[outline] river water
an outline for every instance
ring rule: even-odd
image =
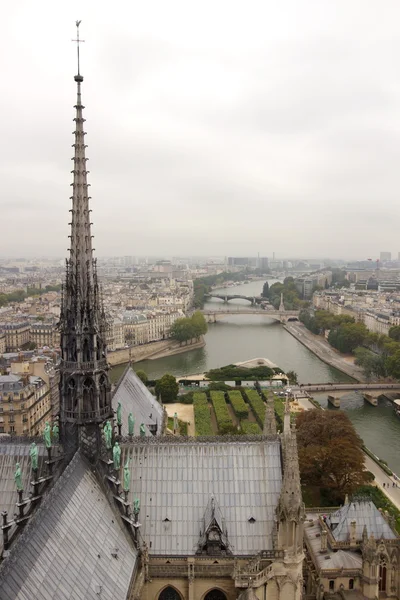
[[[350,377],[323,362],[295,339],[276,321],[261,315],[229,315],[222,318],[216,323],[210,324],[208,332],[205,337],[206,347],[177,355],[154,360],[148,360],[137,363],[134,368],[144,370],[152,380],[168,372],[175,375],[187,375],[204,372],[213,368],[258,357],[268,358],[284,370],[294,370],[298,375],[299,383],[345,382],[352,381]],[[395,415],[390,402],[380,401],[378,407],[373,407],[363,401],[361,395],[349,394],[342,400],[342,409],[346,411],[357,431],[369,448],[388,463],[391,468],[400,474],[400,420]],[[219,290],[228,294],[259,296],[264,282],[258,281]],[[211,298],[204,307],[208,310],[224,309],[223,301]],[[242,300],[235,300],[228,303],[230,309],[250,308],[249,302]],[[327,404],[326,395],[316,396],[323,406]],[[113,369],[115,375],[124,370],[122,365]]]

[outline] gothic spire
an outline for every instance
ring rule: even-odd
[[[284,448],[284,469],[282,486],[278,509],[280,513],[292,519],[301,517],[304,510],[302,500],[297,445],[296,434],[294,427],[285,435]]]
[[[81,89],[83,78],[80,72],[79,51],[79,26],[81,22],[76,21],[78,57],[78,73],[74,77],[77,87],[77,98],[75,106],[75,119],[73,169],[72,196],[70,245],[69,256],[66,262],[66,276],[63,290],[60,323],[62,360],[60,367],[60,378],[61,420],[65,436],[68,428],[74,431],[73,436],[76,444],[78,439],[76,428],[72,428],[67,425],[87,425],[101,422],[112,415],[110,388],[106,355],[106,320],[97,278],[96,263],[93,254],[89,202],[89,185],[87,181],[85,135]],[[92,436],[86,431],[85,440]],[[91,438],[98,439],[98,431]]]

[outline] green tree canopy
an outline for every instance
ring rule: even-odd
[[[265,298],[268,298],[269,289],[269,285],[268,281],[266,281],[263,286],[263,287],[262,291],[261,296]]]
[[[286,374],[289,379],[289,383],[292,385],[297,385],[298,383],[298,376],[296,372],[292,371],[287,371],[287,373]]]
[[[207,331],[207,324],[203,314],[199,311],[197,311],[190,317],[186,317],[178,319],[172,325],[170,332],[171,337],[181,343],[190,340],[194,338],[199,339],[201,335],[205,334]]]
[[[366,473],[364,469],[364,455],[362,451],[362,442],[346,414],[341,411],[330,411],[315,410],[299,413],[297,417],[297,436],[299,452],[299,462],[302,482],[312,488],[326,491],[334,504],[343,502],[345,495],[354,493],[356,489],[366,481]]]
[[[163,375],[161,379],[157,380],[155,388],[157,396],[161,401],[163,403],[170,403],[175,402],[179,391],[179,386],[175,378],[171,375],[167,373]]]
[[[392,326],[389,331],[389,337],[394,340],[398,342],[400,342],[400,326]]]
[[[137,377],[146,385],[148,382],[148,377],[146,373],[142,370],[137,370],[136,373]]]

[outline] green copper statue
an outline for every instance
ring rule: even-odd
[[[43,434],[45,445],[47,449],[51,448],[52,444],[51,439],[51,429],[49,424],[46,420],[44,431],[44,434]]]
[[[17,491],[19,491],[23,489],[22,486],[22,474],[21,470],[20,465],[19,463],[16,463],[16,470],[14,476],[15,481],[17,489]]]
[[[135,498],[133,505],[134,514],[138,514],[140,511],[140,500],[137,498]]]
[[[110,421],[106,421],[106,422],[103,429],[104,433],[105,441],[107,450],[112,448],[112,429]]]
[[[57,444],[59,440],[59,428],[57,422],[55,422],[53,426],[52,432],[53,442]]]
[[[122,407],[120,402],[118,403],[117,412],[117,424],[120,425],[122,424]]]
[[[125,492],[129,492],[130,486],[130,475],[129,462],[129,458],[128,456],[123,470],[123,489]]]
[[[140,435],[141,437],[145,437],[146,435],[145,425],[142,423],[140,426]]]
[[[133,436],[134,434],[134,430],[135,420],[133,416],[132,412],[130,412],[128,418],[128,432],[129,436]]]
[[[179,428],[179,425],[177,412],[174,413],[173,421],[173,425],[174,433],[177,433]]]
[[[113,448],[113,457],[114,467],[117,471],[118,470],[120,469],[121,457],[121,449],[118,442],[115,442],[115,444]]]
[[[38,449],[35,442],[34,441],[31,445],[30,450],[30,454],[31,464],[32,470],[37,471],[38,467]]]

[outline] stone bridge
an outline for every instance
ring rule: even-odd
[[[232,300],[241,299],[249,301],[252,305],[261,304],[261,302],[265,301],[265,298],[258,296],[247,296],[243,295],[225,294],[216,294],[210,293],[205,295],[206,297],[211,298],[216,298],[222,300],[225,304]]]
[[[242,307],[244,308],[213,310],[203,310],[201,311],[209,323],[215,323],[220,318],[229,315],[259,315],[271,318],[282,323],[286,323],[288,321],[298,321],[299,310],[278,310],[272,309],[250,308]]]

